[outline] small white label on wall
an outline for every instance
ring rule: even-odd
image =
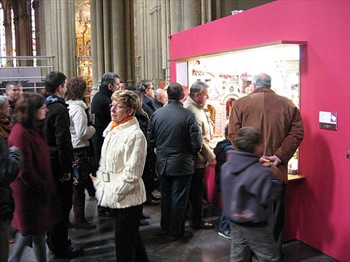
[[[337,130],[338,118],[337,113],[335,112],[330,112],[320,111],[319,114],[319,127],[323,129],[336,130]]]

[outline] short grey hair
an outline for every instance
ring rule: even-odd
[[[167,91],[161,88],[157,88],[154,93],[156,99],[161,98],[163,94],[165,94]]]
[[[6,90],[10,90],[10,89],[12,85],[15,86],[20,87],[20,86],[19,82],[15,81],[10,81],[8,82],[7,82],[5,86],[6,88]]]
[[[198,81],[194,83],[193,83],[190,89],[190,94],[188,95],[192,98],[193,98],[195,94],[199,93],[205,88],[209,88],[209,85],[207,83],[199,81]]]
[[[271,86],[271,76],[267,75],[269,74],[262,73],[261,74],[255,75],[252,80],[255,84],[256,86],[256,88],[265,87],[270,88]]]

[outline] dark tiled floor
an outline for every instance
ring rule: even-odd
[[[145,244],[149,258],[151,262],[161,262],[165,261],[178,262],[228,262],[230,251],[230,241],[222,238],[218,236],[216,230],[202,230],[196,231],[193,237],[186,242],[171,242],[167,240],[161,235],[159,226],[160,210],[159,206],[149,206],[145,208],[145,213],[152,215],[148,226],[144,226],[140,228],[141,235]],[[113,220],[110,218],[98,217],[95,199],[87,199],[86,206],[87,219],[98,225],[95,230],[80,230],[70,229],[70,236],[74,243],[82,246],[86,249],[81,257],[69,260],[75,262],[95,262],[102,261],[106,262],[115,261]],[[334,262],[335,260],[300,242],[296,241],[283,244],[283,258],[282,262],[296,262],[300,261],[307,262]],[[213,209],[207,206],[205,210],[206,219],[217,224],[218,220],[217,212]],[[32,249],[27,247],[21,261],[29,262],[35,261]],[[54,260],[50,255],[50,261],[68,261],[66,260]]]

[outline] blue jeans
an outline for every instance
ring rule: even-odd
[[[185,217],[187,205],[190,186],[191,185],[192,175],[178,176],[168,176],[163,174],[160,177],[161,208],[161,228],[171,236],[174,237],[181,237],[184,233]]]
[[[230,224],[228,219],[222,214],[221,213],[220,219],[218,231],[221,232],[226,232],[226,231],[230,232]]]

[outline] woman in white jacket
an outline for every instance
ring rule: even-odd
[[[149,261],[142,241],[140,237],[139,230],[140,221],[142,213],[142,205],[146,200],[146,195],[142,175],[145,163],[147,151],[147,143],[144,135],[140,128],[137,120],[134,115],[140,107],[140,101],[138,95],[131,91],[127,90],[120,90],[113,93],[112,97],[111,112],[111,122],[106,129],[104,133],[105,137],[101,153],[100,165],[97,174],[97,178],[93,178],[96,191],[96,196],[98,200],[98,205],[111,208],[112,212],[115,216],[115,235],[116,257],[118,262],[138,262]]]
[[[91,192],[91,188],[93,189],[92,181],[89,174],[91,173],[91,161],[90,157],[91,153],[89,150],[89,140],[95,133],[95,128],[91,125],[89,125],[89,116],[88,107],[84,101],[86,89],[86,81],[81,77],[74,77],[68,81],[66,94],[65,94],[69,110],[71,139],[73,147],[74,156],[73,171],[73,203],[74,219],[73,224],[76,229],[82,228],[83,229],[93,229],[97,226],[88,222],[85,217],[85,189]]]

